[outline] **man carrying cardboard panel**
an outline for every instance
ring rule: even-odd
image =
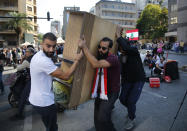
[[[113,45],[113,41],[106,37],[102,39],[98,45],[98,58],[92,55],[86,45],[86,41],[83,37],[79,42],[79,47],[81,48],[90,64],[92,65],[92,67],[96,69],[96,73],[92,90],[92,98],[95,98],[94,117],[94,121],[95,127],[97,131],[115,131],[111,118],[111,113],[118,96],[120,88],[120,67],[119,62],[117,56],[113,55],[109,52]]]
[[[43,37],[42,47],[43,49],[34,55],[31,61],[30,67],[31,81],[31,90],[29,98],[30,103],[31,103],[36,111],[41,115],[42,119],[47,131],[56,131],[58,130],[57,123],[57,112],[54,100],[54,94],[52,90],[52,77],[56,77],[60,79],[67,80],[68,80],[75,70],[77,66],[79,61],[82,57],[82,53],[78,54],[77,55],[74,61],[74,62],[70,68],[64,72],[60,69],[56,67],[51,58],[55,55],[54,54],[56,47],[56,37],[54,34],[50,33],[46,33]]]

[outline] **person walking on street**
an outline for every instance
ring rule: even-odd
[[[4,89],[3,78],[3,74],[2,74],[4,70],[4,66],[5,56],[2,49],[1,51],[0,49],[0,87],[1,91],[0,94],[3,94],[4,93]]]
[[[182,39],[180,42],[180,45],[179,45],[181,53],[184,53],[184,43]]]
[[[56,131],[58,130],[57,121],[57,111],[54,100],[54,94],[52,90],[52,77],[56,77],[60,79],[67,80],[68,80],[75,70],[79,62],[83,55],[80,53],[76,55],[74,62],[70,68],[64,72],[54,64],[51,58],[55,55],[54,54],[56,46],[56,36],[52,33],[48,32],[50,33],[46,33],[43,37],[42,43],[42,47],[43,49],[36,53],[33,57],[30,64],[31,84],[31,89],[29,98],[29,102],[33,105],[34,109],[40,114],[47,131]]]
[[[92,67],[96,69],[96,73],[92,90],[92,98],[95,98],[94,115],[94,122],[96,130],[97,131],[115,131],[115,129],[111,119],[111,113],[118,96],[120,88],[120,65],[117,56],[113,55],[109,52],[113,45],[113,41],[105,36],[100,42],[98,46],[98,58],[92,55],[86,45],[86,39],[82,38],[79,43],[79,47],[81,48],[85,55],[88,61],[92,66]]]
[[[127,122],[124,128],[128,130],[133,128],[135,124],[135,120],[136,116],[135,114],[136,110],[136,104],[139,98],[143,88],[145,81],[145,73],[141,59],[140,54],[138,50],[133,43],[131,45],[128,40],[124,39],[121,35],[122,28],[118,27],[116,33],[118,46],[121,47],[123,55],[124,56],[126,57],[126,61],[121,61],[121,82],[122,86],[121,93],[119,98],[121,103],[127,108],[128,112],[127,118]]]

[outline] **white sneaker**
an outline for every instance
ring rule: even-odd
[[[135,119],[132,120],[128,118],[128,120],[125,126],[125,129],[128,130],[132,129],[135,125]]]

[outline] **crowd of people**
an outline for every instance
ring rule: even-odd
[[[151,69],[151,75],[155,74],[155,75],[159,76],[164,73],[164,64],[166,63],[166,59],[163,54],[159,54],[159,53],[158,51],[154,51],[154,49],[151,51],[153,52],[147,51],[146,56],[144,60],[144,64],[149,66],[149,69]]]

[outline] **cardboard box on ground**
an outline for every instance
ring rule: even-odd
[[[112,53],[115,53],[117,50],[117,45],[115,39],[115,34],[117,25],[115,25],[94,15],[90,14],[86,12],[70,12],[68,25],[67,29],[66,36],[63,54],[63,58],[69,60],[73,61],[76,55],[79,50],[78,45],[78,39],[79,41],[81,35],[84,34],[86,41],[86,43],[91,53],[97,56],[97,44],[98,46],[100,40],[104,37],[108,37],[114,41],[113,50],[112,48]],[[85,102],[90,99],[92,86],[95,73],[95,71],[85,57],[82,57],[84,58],[80,61],[78,66],[74,74],[71,87],[66,87],[68,88],[72,88],[68,91],[70,91],[68,103],[65,105],[69,108],[75,107]],[[64,60],[61,65],[61,69],[64,71],[72,65],[66,62]]]

